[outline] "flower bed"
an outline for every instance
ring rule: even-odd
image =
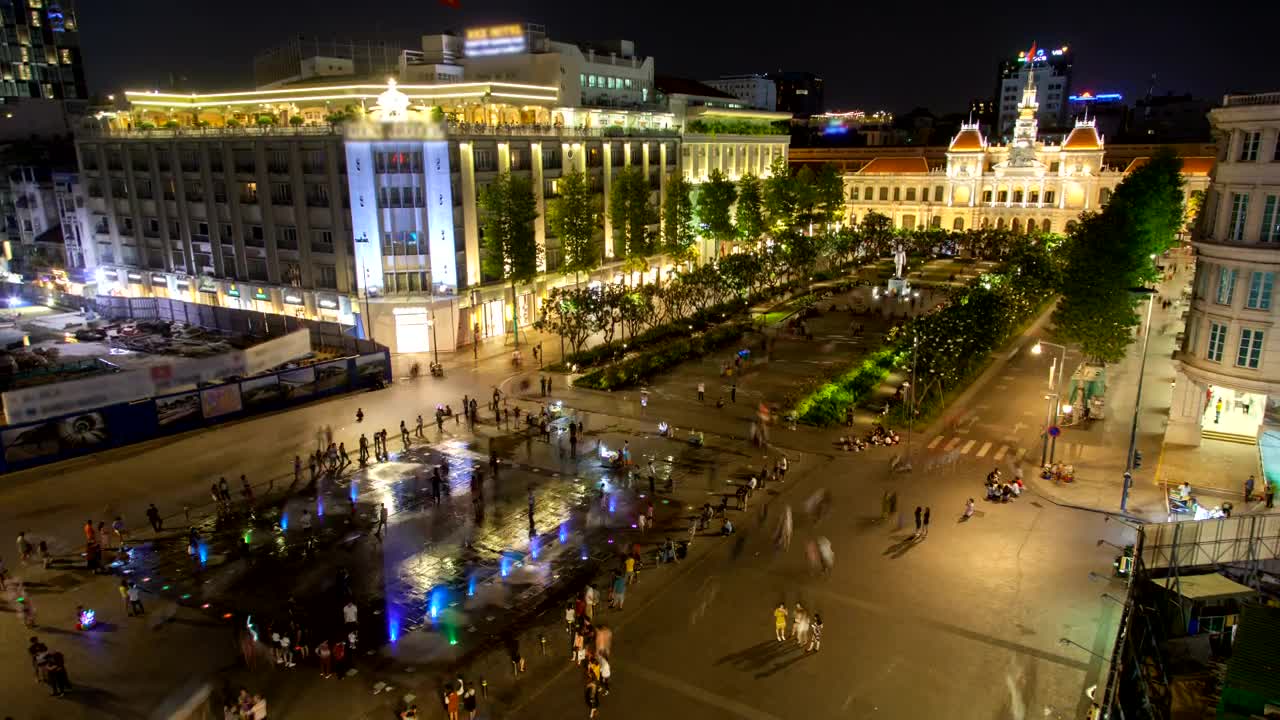
[[[886,346],[849,370],[826,383],[800,401],[792,413],[801,421],[811,425],[828,426],[843,421],[848,408],[855,406],[874,390],[888,375],[898,358],[898,352],[893,346]]]
[[[641,384],[657,374],[665,371],[687,360],[698,358],[737,341],[751,329],[749,323],[742,321],[734,321],[713,327],[704,333],[672,340],[586,374],[574,381],[574,386],[600,390],[610,390],[631,387]]]

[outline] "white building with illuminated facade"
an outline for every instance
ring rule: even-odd
[[[1197,257],[1195,278],[1180,351],[1175,356],[1176,375],[1166,442],[1198,446],[1203,438],[1254,441],[1267,429],[1276,430],[1280,400],[1280,291],[1276,281],[1280,276],[1280,92],[1254,95],[1232,95],[1208,114],[1219,149],[1218,161],[1193,242]]]
[[[1147,158],[1137,158],[1122,169],[1104,165],[1104,141],[1091,119],[1078,119],[1062,143],[1048,143],[1039,136],[1037,86],[1033,74],[1027,73],[1011,141],[1007,144],[991,143],[978,123],[964,124],[949,144],[944,165],[931,165],[924,156],[897,157],[887,154],[844,176],[849,221],[860,222],[870,211],[888,216],[898,228],[942,228],[954,230],[989,228],[1062,233],[1082,212],[1101,209],[1125,174],[1144,163]],[[1183,158],[1187,193],[1206,188],[1213,158]]]
[[[597,279],[620,278],[620,264],[614,257],[608,208],[611,179],[622,167],[640,167],[659,206],[673,172],[697,182],[717,167],[735,178],[749,171],[765,177],[775,157],[785,159],[789,136],[768,131],[769,124],[788,115],[689,105],[676,112],[655,98],[652,58],[639,58],[629,42],[581,46],[551,41],[540,26],[512,25],[468,30],[464,35],[425,35],[422,51],[403,53],[396,82],[381,78],[311,77],[265,89],[220,93],[126,92],[127,104],[78,133],[76,142],[87,211],[82,243],[96,266],[97,285],[88,292],[160,297],[354,324],[395,352],[428,351],[433,336],[443,351],[474,341],[473,326],[490,337],[533,322],[546,289],[559,283],[560,243],[549,231],[545,218],[561,175],[580,170],[602,199],[600,249],[606,264]],[[545,274],[512,295],[483,273],[479,196],[501,171],[530,178],[537,203],[536,238],[543,247]],[[698,135],[686,131],[694,118],[713,129],[716,118],[760,124],[762,133]],[[633,280],[652,279],[669,264],[657,256]]]

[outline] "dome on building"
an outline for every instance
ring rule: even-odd
[[[985,150],[986,144],[985,140],[982,136],[977,123],[972,124],[962,124],[960,132],[954,137],[949,147],[949,152],[981,152]]]
[[[1102,150],[1102,141],[1092,120],[1078,122],[1063,144],[1063,149],[1076,151],[1093,150]]]

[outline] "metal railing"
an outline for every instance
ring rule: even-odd
[[[322,125],[284,126],[203,127],[183,126],[174,128],[162,127],[148,129],[135,127],[121,128],[87,126],[80,129],[80,134],[93,137],[161,139],[172,138],[205,138],[259,136],[266,137],[340,135],[342,131],[342,124]],[[462,123],[448,122],[445,127],[450,135],[580,138],[619,137],[678,137],[679,128],[622,128],[614,126],[602,128],[568,127],[543,124],[509,124],[491,125],[480,123]]]
[[[87,126],[80,128],[79,133],[85,136],[123,138],[153,138],[157,139],[183,137],[190,138],[208,137],[278,136],[323,136],[341,134],[340,126],[324,125],[280,126],[203,127],[190,126],[146,128],[133,127],[129,128],[117,128],[97,126]]]

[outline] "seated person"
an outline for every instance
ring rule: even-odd
[[[1178,486],[1177,495],[1179,499],[1185,502],[1189,501],[1191,497],[1191,486],[1185,481],[1180,485]]]
[[[734,527],[731,521],[726,517],[723,522],[723,524],[720,533],[723,537],[734,533]]]

